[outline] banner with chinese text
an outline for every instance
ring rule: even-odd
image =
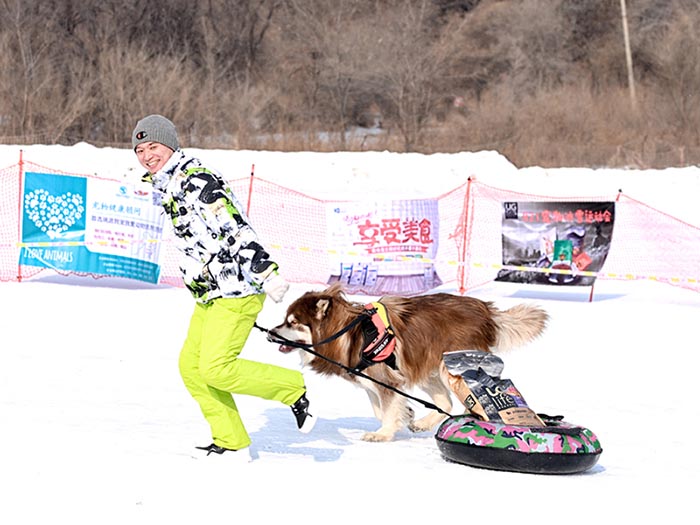
[[[375,295],[392,293],[397,294],[413,294],[426,291],[442,284],[435,270],[434,260],[438,247],[438,201],[434,199],[396,200],[373,202],[357,202],[327,203],[328,243],[331,255],[331,275],[329,283],[341,281],[348,292]]]
[[[76,176],[27,172],[24,177],[20,264],[54,269],[58,271],[75,272],[129,278],[157,284],[160,272],[159,257],[164,216],[160,207],[153,205],[150,192],[117,182]]]
[[[498,272],[497,281],[539,284],[592,286],[595,281],[596,273],[601,271],[609,250],[613,232],[615,209],[615,202],[504,202],[503,206],[502,225],[502,251],[503,265],[507,267],[520,267],[520,269],[503,269]],[[530,271],[521,267],[534,269]]]

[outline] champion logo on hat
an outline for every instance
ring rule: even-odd
[[[147,133],[144,131],[139,131],[136,135],[137,140],[142,140],[146,138],[147,137]]]

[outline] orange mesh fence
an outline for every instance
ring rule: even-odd
[[[73,174],[43,166],[23,160],[21,156],[18,164],[11,166],[0,171],[0,230],[0,281],[29,279],[47,270],[43,268],[23,265],[19,267],[20,241],[20,223],[21,215],[22,183],[23,173],[30,171],[53,174],[85,176],[81,174]]]
[[[325,283],[328,278],[330,265],[328,257],[326,227],[326,202],[305,195],[262,179],[254,178],[251,184],[248,179],[241,181],[233,181],[232,188],[235,194],[245,203],[244,196],[248,199],[247,203],[249,216],[254,228],[271,254],[273,260],[278,261],[287,279],[291,281],[313,283]]]
[[[651,279],[700,292],[700,227],[689,224],[662,211],[655,209],[624,194],[620,194],[616,204],[615,232],[605,267],[605,278],[630,280],[641,279]]]
[[[20,165],[18,164],[0,170],[0,281],[18,280],[18,274],[19,248],[17,244],[19,237],[19,222],[20,212],[19,203],[21,189],[20,184],[21,179],[20,172]]]
[[[475,180],[471,180],[468,203],[469,209],[468,213],[469,221],[467,239],[468,250],[465,256],[465,267],[466,277],[464,281],[464,288],[468,290],[494,280],[499,270],[502,266],[503,255],[502,248],[502,225],[503,203],[517,201],[558,202],[578,202],[582,201],[591,202],[609,202],[614,200],[615,196],[607,197],[576,197],[546,196],[512,191],[493,187]]]
[[[327,283],[332,269],[327,233],[327,207],[341,201],[319,200],[262,179],[254,179],[252,183],[248,180],[231,181],[233,189],[241,201],[245,195],[248,199],[250,219],[261,238],[265,239],[265,245],[284,270],[285,277],[291,281],[310,283]],[[457,280],[459,246],[462,242],[461,231],[463,204],[466,184],[438,198],[440,221],[437,256],[435,262],[436,270],[443,282],[453,282]]]
[[[649,279],[700,291],[700,227],[689,224],[623,194],[596,197],[535,195],[500,189],[472,179],[458,188],[437,197],[439,218],[438,248],[434,261],[435,269],[443,284],[452,284],[461,291],[467,291],[494,280],[502,266],[502,221],[503,203],[512,201],[593,202],[616,202],[613,240],[603,269],[596,277],[606,279]],[[313,284],[327,284],[331,273],[331,252],[328,245],[327,207],[335,202],[318,199],[252,176],[250,178],[230,180],[233,191],[246,208],[253,224],[274,259],[280,262],[288,281]],[[70,174],[28,162],[21,162],[0,171],[0,281],[28,279],[47,271],[42,267],[19,266],[21,192],[22,173],[28,171],[57,174]],[[179,256],[166,226],[161,249],[161,283],[181,287],[178,263]]]
[[[438,198],[438,206],[440,222],[439,237],[439,247],[436,255],[435,266],[438,275],[444,283],[460,283],[464,275],[462,261],[464,261],[464,254],[467,250],[465,221],[467,217],[465,203],[468,192],[469,184],[465,184],[443,195]],[[459,285],[461,289],[464,285]]]
[[[502,203],[514,201],[575,202],[616,202],[613,239],[602,271],[596,274],[598,278],[630,280],[646,279],[700,291],[700,227],[689,224],[621,193],[616,195],[589,197],[568,197],[527,194],[495,188],[472,180],[468,199],[469,215],[467,242],[468,249],[465,255],[465,270],[464,289],[472,289],[494,279],[502,261],[501,226]]]

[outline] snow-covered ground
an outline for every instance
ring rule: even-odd
[[[360,435],[379,426],[363,392],[339,379],[324,378],[305,371],[312,411],[320,420],[310,435],[298,433],[288,407],[242,395],[236,399],[253,441],[251,464],[231,464],[225,456],[205,456],[193,447],[211,443],[207,425],[179,379],[177,357],[194,303],[185,289],[152,286],[130,281],[45,277],[33,281],[0,283],[0,356],[0,523],[9,525],[51,523],[97,524],[288,523],[466,523],[515,521],[685,523],[693,520],[697,505],[693,496],[700,474],[697,384],[700,365],[696,325],[700,312],[700,294],[649,281],[598,281],[593,303],[588,301],[588,290],[494,283],[469,292],[505,308],[519,302],[533,302],[546,308],[552,317],[545,335],[528,346],[504,355],[504,377],[511,378],[532,408],[590,428],[598,435],[604,450],[596,467],[580,475],[552,476],[486,471],[444,461],[432,433],[400,432],[393,443],[365,443]],[[677,186],[679,195],[698,194],[698,173],[693,167],[690,176],[638,173],[632,194],[663,208],[663,195],[644,183],[664,177]],[[297,357],[280,354],[262,333],[254,330],[242,356],[291,367],[300,367]],[[294,284],[282,304],[266,303],[257,324],[268,328],[280,322],[288,304],[311,286]],[[85,144],[73,152],[74,167],[54,149],[54,158],[35,162],[77,173],[99,172],[99,164],[88,171]],[[545,182],[551,194],[553,176],[524,171],[503,175],[534,193]],[[115,151],[109,170],[134,171],[135,159]],[[599,180],[603,193],[620,182],[589,174],[576,175],[581,184]],[[303,188],[303,171],[287,163],[288,174]],[[352,176],[336,176],[341,192],[353,185]],[[696,206],[683,219],[698,224]],[[15,161],[0,148],[4,166]],[[358,173],[352,166],[343,165],[338,172]],[[416,191],[424,171],[413,174]],[[266,166],[260,152],[255,166]]]

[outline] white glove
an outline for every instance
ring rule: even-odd
[[[275,273],[265,281],[264,280],[262,287],[265,292],[274,302],[279,303],[282,301],[285,294],[289,288],[289,285],[279,273]]]

